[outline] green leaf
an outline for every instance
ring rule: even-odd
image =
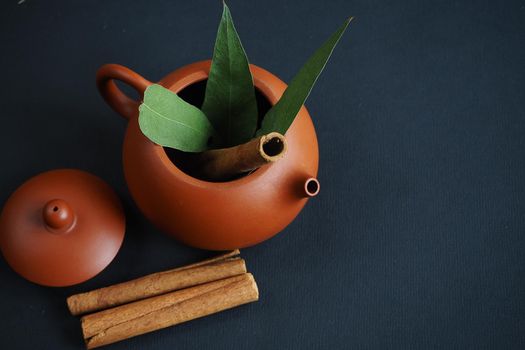
[[[348,26],[352,18],[348,18],[344,23],[307,61],[292,80],[280,99],[267,113],[264,118],[260,129],[258,130],[257,135],[262,135],[274,131],[285,134],[291,124],[310,93],[317,79],[324,68],[338,42]]]
[[[249,69],[249,64],[243,47],[234,26],[230,12],[226,4],[224,4],[223,12],[216,39],[211,68],[206,87],[205,96],[202,109],[211,122],[217,132],[217,139],[213,140],[214,144],[221,147],[228,147],[244,143],[253,137],[257,126],[258,113],[252,76]]]
[[[178,95],[167,89],[159,85],[153,84],[145,90],[143,102],[139,107],[139,126],[144,135],[157,144],[189,152],[198,152],[206,150],[208,141],[213,134],[213,128],[203,112],[194,106],[181,99]]]

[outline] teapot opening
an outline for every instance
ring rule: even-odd
[[[190,169],[195,169],[192,165],[194,161],[194,153],[185,152],[167,147],[164,147],[164,151],[172,163],[183,172],[193,177],[203,180]],[[206,86],[207,78],[186,87],[177,93],[182,99],[198,108],[202,107]],[[261,128],[262,119],[266,113],[272,106],[270,102],[258,88],[255,88],[255,92],[258,110],[258,116],[257,129]],[[278,154],[282,149],[283,145],[278,143],[266,143],[264,147],[265,152],[269,154]],[[233,178],[221,182],[231,181],[248,175],[254,171],[238,175]]]

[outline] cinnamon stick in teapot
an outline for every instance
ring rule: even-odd
[[[271,163],[283,158],[287,150],[286,138],[278,132],[272,132],[271,133],[255,138],[243,144],[228,148],[208,150],[198,154],[193,163],[192,173],[205,180],[214,181],[228,180],[240,174],[252,171],[268,163]]]
[[[140,278],[84,293],[73,295],[67,299],[67,304],[70,311],[73,315],[79,315],[108,308],[143,299],[163,294],[177,290],[246,273],[246,266],[244,260],[235,256],[239,255],[239,250],[235,250],[225,254],[197,263],[174,269],[148,275]]]

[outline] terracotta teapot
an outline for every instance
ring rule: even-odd
[[[149,140],[139,129],[138,118],[138,107],[140,103],[124,94],[115,83],[117,79],[131,86],[142,96],[145,89],[152,83],[126,67],[114,64],[108,64],[101,67],[97,73],[97,86],[102,96],[111,107],[129,121],[123,145],[123,162],[125,178],[133,199],[142,212],[154,225],[188,245],[209,250],[222,250],[247,247],[266,240],[281,231],[297,216],[308,200],[319,192],[319,183],[316,178],[318,167],[318,146],[314,125],[304,105],[286,134],[288,150],[284,158],[272,164],[266,165],[243,177],[228,182],[211,182],[200,180],[186,173],[170,159],[165,149]],[[169,74],[157,83],[177,93],[190,86],[207,79],[211,64],[209,60],[187,65]],[[286,88],[286,84],[269,72],[254,65],[250,65],[255,87],[272,105],[276,103]]]

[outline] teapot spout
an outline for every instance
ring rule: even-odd
[[[320,189],[320,184],[318,180],[317,179],[313,177],[308,177],[304,182],[304,187],[303,185],[304,190],[303,195],[305,197],[314,197],[319,193]]]

